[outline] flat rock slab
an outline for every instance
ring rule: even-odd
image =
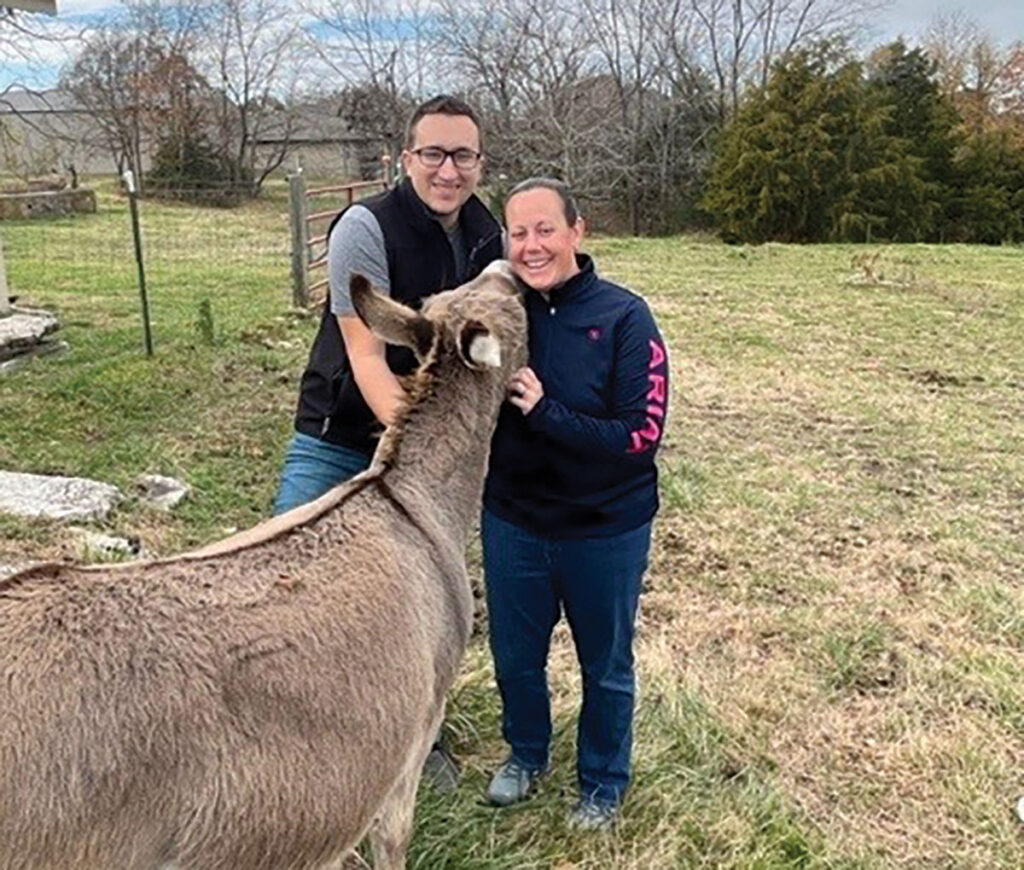
[[[174,478],[153,474],[144,474],[135,479],[135,483],[140,492],[140,500],[145,503],[159,510],[169,511],[190,493],[191,489],[188,485]]]
[[[42,518],[60,520],[88,521],[104,519],[121,498],[120,491],[113,485],[87,479],[0,471],[0,511],[30,518]]]
[[[90,189],[79,188],[56,191],[36,191],[0,194],[0,220],[11,220],[42,217],[58,217],[78,213],[94,213],[98,210],[95,193]]]
[[[47,311],[21,311],[15,308],[9,315],[0,317],[0,361],[6,360],[25,352],[39,344],[47,335],[58,328],[58,319]]]

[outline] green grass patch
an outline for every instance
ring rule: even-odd
[[[602,273],[645,296],[669,343],[673,393],[660,470],[661,507],[639,630],[635,778],[618,832],[609,838],[573,835],[563,821],[575,797],[576,664],[562,631],[550,667],[555,713],[554,770],[532,801],[501,812],[481,802],[487,778],[504,756],[497,695],[483,632],[473,638],[446,722],[464,776],[454,797],[422,789],[409,864],[423,868],[755,868],[1024,867],[1024,842],[1011,808],[1024,789],[1024,629],[1022,625],[1024,418],[1022,248],[947,246],[727,246],[705,236],[661,239],[597,238],[587,241]],[[88,476],[116,484],[126,497],[101,529],[140,537],[149,554],[169,554],[253,524],[268,513],[316,318],[290,309],[287,195],[276,182],[261,199],[230,211],[147,201],[141,205],[156,356],[145,358],[127,205],[110,185],[101,185],[97,215],[0,224],[12,292],[25,304],[57,311],[69,350],[0,379],[0,468]],[[74,537],[63,525],[0,516],[0,563],[74,555]],[[193,492],[170,516],[143,508],[132,483],[143,472],[186,479]]]

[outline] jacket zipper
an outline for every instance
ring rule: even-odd
[[[475,265],[475,258],[482,248],[489,244],[495,239],[501,237],[501,232],[499,231],[479,240],[472,248],[467,256],[467,267],[471,272]]]

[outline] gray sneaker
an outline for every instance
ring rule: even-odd
[[[569,814],[568,819],[568,827],[582,831],[588,831],[609,832],[613,829],[618,818],[618,807],[613,804],[601,803],[587,799],[581,799]]]
[[[441,743],[437,742],[432,748],[422,768],[422,777],[441,793],[450,794],[457,789],[459,778],[459,770],[457,764]]]
[[[543,772],[542,770],[531,770],[523,766],[510,756],[498,769],[492,778],[486,792],[486,796],[490,802],[499,806],[508,806],[524,800],[528,795],[534,783]]]

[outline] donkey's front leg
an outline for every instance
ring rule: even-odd
[[[404,870],[407,850],[412,832],[416,795],[422,769],[443,720],[443,709],[413,751],[402,774],[383,803],[369,834],[374,860],[374,870]]]

